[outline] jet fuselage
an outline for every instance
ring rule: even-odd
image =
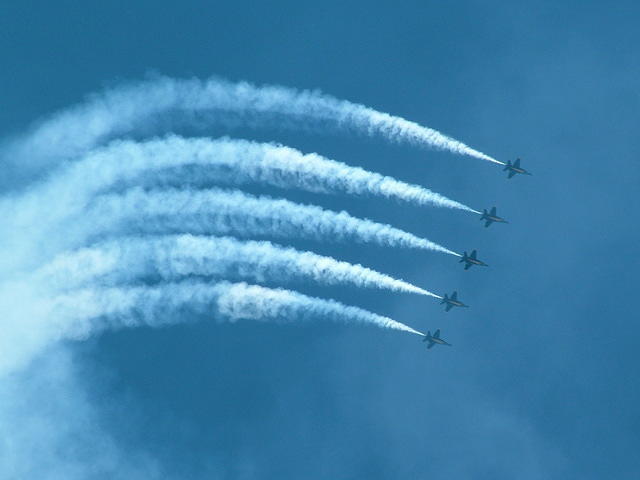
[[[440,337],[440,331],[439,329],[432,335],[429,330],[425,336],[424,334],[423,342],[429,342],[427,349],[433,348],[432,347],[437,344],[440,345],[453,346],[441,338]]]
[[[425,341],[429,341],[430,343],[429,347],[435,344],[441,345],[452,346],[451,344],[442,339],[441,338],[430,335],[426,336]]]
[[[507,165],[506,170],[509,170],[515,174],[520,174],[529,175],[533,175],[522,167],[516,167],[512,165]]]
[[[467,307],[467,305],[466,305],[461,302],[457,300],[445,299],[445,303],[447,303],[454,306],[461,307]]]
[[[487,264],[477,259],[472,259],[474,258],[467,257],[465,261],[472,264],[482,266],[487,266]]]

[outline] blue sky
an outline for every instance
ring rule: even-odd
[[[437,292],[457,290],[472,309],[444,313],[436,301],[406,294],[300,284],[298,290],[368,308],[425,330],[439,328],[454,347],[429,350],[413,336],[364,327],[318,323],[305,325],[191,323],[164,329],[125,330],[71,344],[73,369],[72,389],[91,411],[76,421],[63,445],[73,445],[73,438],[108,438],[116,471],[126,479],[151,469],[165,478],[367,478],[637,478],[640,422],[635,310],[638,216],[634,208],[640,176],[637,129],[639,61],[636,37],[638,8],[634,2],[619,2],[613,7],[600,2],[398,2],[394,5],[365,2],[233,2],[59,2],[55,5],[10,1],[0,6],[0,55],[2,59],[0,129],[8,135],[23,132],[33,121],[82,100],[89,93],[155,72],[177,77],[218,75],[229,79],[312,88],[431,126],[503,161],[519,156],[535,176],[506,180],[499,167],[479,160],[344,134],[235,128],[233,136],[279,142],[426,186],[478,209],[495,205],[512,223],[484,229],[475,215],[457,211],[411,207],[384,200],[287,192],[287,197],[390,223],[459,251],[477,248],[491,268],[463,271],[452,257],[435,253],[344,244],[292,243],[388,273]],[[75,448],[65,450],[80,463],[98,454]],[[31,366],[30,376],[46,375],[45,358]],[[59,410],[73,416],[62,386]],[[106,469],[92,471],[92,478],[113,478]],[[35,400],[40,387],[23,395]],[[283,194],[266,187],[251,191]],[[211,136],[228,133],[216,126]]]

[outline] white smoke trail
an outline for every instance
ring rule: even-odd
[[[56,291],[51,285],[30,281],[14,280],[0,284],[0,352],[0,378],[29,364],[32,359],[49,346],[65,339],[81,339],[106,329],[148,324],[154,326],[178,323],[185,319],[216,313],[223,319],[234,321],[240,319],[293,321],[323,318],[335,321],[366,323],[422,335],[421,333],[403,324],[356,307],[344,305],[338,302],[310,297],[285,289],[272,289],[240,283],[223,282],[210,284],[188,280],[177,283],[165,283],[155,287],[100,287],[96,285],[89,288],[66,292]]]
[[[202,275],[220,277],[227,279],[235,278],[248,279],[261,282],[266,280],[289,281],[305,278],[327,284],[349,283],[361,287],[375,287],[442,298],[437,295],[411,284],[367,268],[313,253],[283,247],[267,242],[248,241],[244,242],[228,237],[207,237],[188,235],[169,236],[146,238],[122,238],[86,249],[61,255],[39,272],[39,276],[49,285],[57,285],[66,289],[77,288],[88,283],[113,285],[158,276],[164,281],[175,281],[189,275]]]
[[[244,123],[272,121],[274,115],[278,115],[278,123],[294,127],[309,121],[353,130],[372,135],[381,135],[389,140],[436,148],[474,157],[499,164],[503,163],[437,131],[407,120],[371,109],[365,106],[334,98],[316,91],[300,91],[278,86],[257,87],[245,82],[233,83],[215,78],[203,81],[197,79],[181,80],[161,77],[156,79],[118,88],[92,97],[89,102],[58,114],[38,126],[26,140],[15,142],[7,147],[7,159],[15,157],[18,162],[26,158],[45,160],[75,157],[92,149],[100,143],[123,133],[140,130],[152,130],[159,117],[179,123],[216,122],[230,114],[241,118]]]
[[[260,182],[283,188],[294,188],[315,192],[381,196],[417,204],[453,208],[480,213],[462,204],[422,187],[401,182],[393,178],[325,158],[315,153],[307,154],[286,146],[225,138],[214,140],[203,138],[187,139],[173,135],[163,139],[156,139],[140,143],[129,141],[115,141],[107,147],[91,153],[65,173],[67,183],[76,179],[84,179],[83,188],[90,192],[120,181],[125,184],[135,181],[144,181],[151,185],[165,184],[178,185],[228,182],[236,184]],[[203,166],[208,168],[194,172],[193,166]]]
[[[183,322],[185,317],[181,314],[188,310],[197,315],[215,315],[219,318],[230,321],[245,320],[294,322],[311,320],[319,317],[333,321],[362,323],[421,335],[425,335],[406,325],[389,318],[375,314],[361,308],[345,305],[333,300],[320,299],[284,289],[273,289],[242,283],[221,282],[213,285],[193,282],[167,283],[157,287],[144,287],[87,289],[59,296],[52,300],[49,306],[50,329],[61,338],[85,338],[102,330],[141,326],[160,326]]]
[[[97,197],[91,210],[84,215],[87,230],[94,234],[102,229],[122,228],[130,233],[137,231],[148,233],[183,233],[251,236],[256,235],[271,235],[288,238],[295,237],[311,238],[320,241],[343,241],[350,239],[362,242],[375,242],[381,245],[414,248],[436,251],[458,256],[459,254],[435,243],[387,225],[351,216],[346,212],[335,212],[311,205],[303,205],[282,199],[274,199],[267,196],[253,196],[242,192],[213,189],[195,191],[170,189],[150,192],[135,188],[121,195],[111,194]],[[75,223],[81,219],[72,219]]]

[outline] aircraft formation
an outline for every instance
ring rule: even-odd
[[[480,220],[485,222],[485,228],[494,223],[509,223],[507,220],[497,215],[497,209],[494,205],[490,210],[484,209],[481,215]],[[475,265],[488,267],[488,264],[477,258],[477,250],[473,250],[469,255],[465,250],[459,262],[464,264],[464,269],[467,270]],[[470,307],[458,299],[458,292],[454,291],[451,295],[446,294],[442,297],[441,304],[445,305],[445,312],[449,312],[453,307]],[[517,174],[532,175],[532,173],[521,167],[521,161],[518,157],[514,162],[508,161],[503,170],[508,172],[508,180]],[[440,337],[440,328],[432,335],[429,330],[423,338],[423,342],[428,342],[427,349],[431,348],[435,345],[453,346]]]
[[[241,187],[250,182],[277,188],[346,195],[375,195],[423,206],[453,208],[477,214],[485,228],[505,221],[494,207],[478,211],[429,189],[283,145],[231,138],[183,137],[172,132],[174,115],[177,125],[201,127],[225,111],[258,126],[271,127],[274,118],[288,118],[287,128],[328,125],[409,144],[443,150],[500,165],[511,179],[516,175],[531,175],[519,160],[502,162],[428,127],[371,108],[316,92],[229,82],[215,78],[203,81],[160,78],[116,88],[97,96],[83,106],[54,115],[25,137],[10,141],[9,149],[0,148],[0,158],[25,171],[24,177],[40,178],[42,165],[50,179],[44,185],[36,181],[17,208],[13,199],[4,202],[9,229],[22,232],[25,224],[39,225],[35,231],[26,230],[22,243],[9,237],[7,247],[46,244],[46,239],[35,238],[31,233],[45,233],[77,224],[79,228],[39,255],[48,262],[34,271],[35,285],[45,285],[51,298],[58,299],[61,284],[90,288],[100,297],[98,309],[80,308],[56,309],[57,321],[91,325],[94,317],[113,315],[115,320],[138,315],[144,324],[161,326],[167,323],[153,311],[182,318],[183,304],[209,309],[217,318],[233,321],[237,318],[295,320],[302,313],[334,320],[362,322],[423,337],[431,345],[448,345],[438,330],[427,335],[398,321],[367,310],[281,288],[266,288],[259,283],[293,281],[302,277],[329,284],[342,283],[418,294],[441,300],[446,312],[467,306],[457,292],[442,296],[372,269],[253,237],[297,238],[318,241],[348,238],[361,243],[435,251],[458,257],[464,269],[489,266],[476,249],[461,254],[399,228],[297,201],[247,193]],[[53,216],[32,208],[34,195],[43,206],[61,200]],[[160,114],[168,121],[157,124],[154,119]],[[35,265],[26,256],[24,269]],[[144,132],[154,133],[154,139],[143,138]],[[12,262],[15,273],[23,270]]]

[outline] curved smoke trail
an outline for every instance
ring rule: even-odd
[[[143,237],[122,238],[77,251],[60,255],[38,273],[35,277],[51,285],[58,285],[60,289],[78,288],[92,282],[102,285],[115,285],[143,280],[152,281],[157,277],[164,281],[175,281],[190,275],[248,279],[261,282],[266,280],[287,281],[307,279],[327,284],[349,283],[359,287],[374,287],[441,298],[437,295],[411,284],[367,268],[313,253],[280,246],[267,241],[241,241],[228,237],[203,237],[186,234],[157,237]]]
[[[187,123],[217,122],[230,113],[245,123],[258,122],[271,122],[274,115],[278,116],[278,123],[294,127],[308,121],[344,128],[371,135],[380,135],[389,140],[440,149],[485,160],[499,164],[503,163],[437,131],[408,120],[314,91],[300,91],[278,86],[258,87],[245,82],[234,83],[215,78],[204,81],[197,79],[183,80],[162,77],[114,89],[92,97],[87,103],[57,114],[37,127],[28,138],[9,145],[7,158],[16,157],[17,161],[27,158],[44,160],[75,157],[95,148],[99,143],[128,132],[153,129],[158,117],[169,118],[172,122]]]
[[[363,323],[420,335],[424,334],[390,318],[378,315],[357,307],[348,306],[336,301],[316,298],[285,289],[274,289],[243,283],[220,282],[214,285],[188,281],[179,283],[170,283],[155,287],[146,286],[122,288],[113,287],[88,289],[58,296],[52,300],[48,306],[53,327],[62,338],[84,338],[103,329],[113,329],[146,325],[151,326],[161,326],[184,321],[182,315],[170,315],[188,310],[198,314],[216,315],[220,318],[230,321],[245,320],[294,322],[311,320],[320,317],[334,321]]]
[[[428,240],[387,225],[351,216],[346,212],[335,212],[312,205],[302,205],[286,200],[262,196],[256,197],[237,190],[232,191],[213,189],[191,191],[171,189],[156,191],[146,191],[135,187],[122,194],[111,194],[98,197],[84,219],[92,232],[114,229],[156,234],[163,233],[183,233],[250,236],[255,235],[270,235],[289,238],[308,238],[317,240],[373,242],[382,245],[430,250],[460,256],[459,254]],[[100,219],[100,225],[96,225],[95,219]]]
[[[119,183],[126,185],[132,182],[144,182],[150,186],[207,185],[213,183],[245,184],[250,182],[263,183],[282,188],[296,188],[312,192],[380,196],[416,204],[460,209],[477,213],[481,213],[462,204],[422,187],[405,183],[390,177],[325,158],[315,153],[305,154],[293,148],[275,144],[225,138],[213,140],[205,138],[185,138],[172,135],[162,139],[155,139],[143,142],[116,141],[104,148],[91,152],[69,170],[65,184],[78,178],[85,178],[83,189],[90,191],[97,190]],[[193,170],[200,165],[201,170]]]
[[[422,335],[423,334],[402,323],[357,307],[344,305],[336,301],[310,297],[291,290],[269,288],[243,283],[231,283],[224,281],[212,284],[187,280],[177,283],[166,283],[156,286],[94,287],[74,290],[65,293],[53,292],[49,284],[35,284],[31,281],[14,280],[0,284],[0,304],[3,314],[0,318],[0,347],[3,353],[0,357],[0,377],[28,364],[36,354],[55,342],[66,339],[81,339],[108,329],[146,325],[159,326],[183,322],[193,317],[183,314],[208,315],[223,320],[235,321],[240,319],[283,322],[309,321],[318,318],[325,318],[333,321],[362,323]]]

